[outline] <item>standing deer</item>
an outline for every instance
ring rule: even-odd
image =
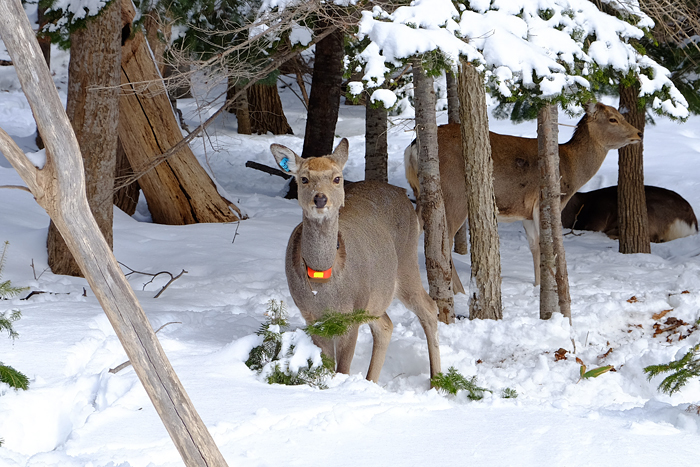
[[[651,242],[660,243],[696,234],[698,230],[698,223],[691,205],[681,196],[677,192],[654,186],[644,186],[648,219],[648,231]],[[611,238],[619,238],[617,185],[583,193],[579,192],[574,195],[562,211],[562,226],[566,228],[603,232]]]
[[[307,324],[317,321],[328,309],[345,314],[361,308],[379,319],[369,322],[374,345],[366,378],[377,383],[394,326],[386,312],[395,296],[419,318],[427,338],[431,378],[441,372],[437,322],[438,307],[423,288],[418,263],[419,223],[412,204],[403,189],[380,182],[368,181],[351,184],[345,192],[342,171],[348,159],[348,141],[344,138],[330,156],[302,159],[287,147],[272,143],[270,149],[280,167],[295,176],[298,186],[298,199],[303,211],[303,220],[294,230],[289,240],[286,253],[286,275],[291,295]],[[359,332],[356,325],[347,335],[331,340],[314,336],[313,340],[327,356],[335,359],[338,372],[348,374]]]
[[[498,210],[498,220],[504,222],[522,221],[533,258],[535,273],[535,286],[540,282],[539,220],[540,171],[538,167],[538,142],[536,138],[527,138],[490,133],[490,139],[493,163],[494,188]],[[561,188],[561,204],[563,208],[574,193],[593,177],[603,163],[608,151],[641,141],[642,133],[627,122],[615,108],[599,103],[586,105],[586,113],[578,123],[570,141],[559,145]],[[438,138],[440,173],[449,238],[453,239],[455,234],[467,217],[466,185],[460,126],[456,123],[438,127]],[[419,194],[417,171],[417,148],[415,140],[405,151],[405,167],[407,179],[417,198]],[[456,292],[465,292],[453,265],[453,285]]]

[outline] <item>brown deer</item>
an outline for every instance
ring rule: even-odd
[[[648,231],[651,242],[660,243],[696,234],[698,230],[698,223],[691,205],[681,196],[677,192],[654,186],[644,186],[645,192],[648,220]],[[610,237],[615,239],[619,237],[617,185],[583,193],[579,192],[573,195],[562,212],[562,225],[566,228],[603,232]]]
[[[494,188],[498,210],[498,220],[504,222],[522,221],[533,258],[535,273],[535,285],[539,285],[539,208],[540,174],[538,166],[538,143],[536,138],[525,138],[489,132],[493,163]],[[562,207],[566,205],[570,197],[598,171],[608,151],[641,141],[642,133],[627,122],[615,108],[599,103],[586,105],[586,113],[578,123],[570,141],[559,145]],[[462,152],[460,127],[457,123],[438,127],[438,139],[441,185],[445,206],[448,234],[451,240],[467,217],[467,208],[465,170]],[[417,171],[417,149],[415,140],[405,151],[405,168],[408,181],[417,198],[419,194]],[[464,293],[464,289],[453,267],[453,287],[455,291]]]
[[[382,182],[368,181],[351,184],[345,190],[342,171],[348,159],[348,141],[344,138],[330,156],[303,159],[284,146],[272,144],[270,149],[280,167],[295,176],[298,186],[298,200],[303,212],[303,220],[294,230],[289,240],[286,253],[286,274],[289,288],[294,301],[308,325],[315,322],[330,310],[346,314],[362,308],[377,319],[369,323],[373,338],[373,348],[366,379],[377,382],[383,365],[393,329],[393,325],[386,311],[395,296],[416,314],[426,334],[431,378],[441,372],[437,322],[438,308],[423,287],[418,264],[419,223],[412,204],[403,189]],[[331,340],[314,336],[313,340],[327,356],[335,359],[337,372],[348,374],[358,335],[357,325],[347,335]]]

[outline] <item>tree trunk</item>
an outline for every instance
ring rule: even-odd
[[[43,34],[38,36],[39,45],[48,68],[51,68],[51,38]],[[38,16],[39,29],[41,30],[48,22],[46,18],[46,12],[47,8],[46,6],[42,6],[37,3],[38,11],[37,10]]]
[[[46,144],[46,165],[41,169],[37,169],[4,131],[0,131],[0,149],[24,180],[38,202],[49,214],[77,260],[93,292],[105,311],[139,378],[187,466],[226,466],[225,461],[177,377],[146,317],[91,213],[85,194],[85,182],[80,149],[30,25],[19,0],[0,1],[0,34],[12,59],[20,82]]]
[[[388,182],[388,144],[387,140],[388,124],[388,113],[386,108],[379,102],[373,104],[367,94],[365,103],[366,112],[365,127],[366,131],[365,140],[365,180],[374,180]]]
[[[315,57],[309,101],[302,157],[316,157],[330,154],[332,151],[340,103],[344,50],[344,34],[342,30],[338,29],[316,44],[315,49]]]
[[[218,193],[215,185],[201,166],[187,145],[175,155],[164,161],[158,157],[182,140],[182,134],[146,40],[142,32],[137,32],[132,39],[127,40],[122,49],[122,94],[119,101],[120,108],[119,137],[133,170],[143,174],[138,181],[144,193],[154,222],[165,224],[179,225],[201,222],[230,222],[238,220],[232,209],[238,209]]]
[[[460,123],[460,108],[458,84],[456,79],[454,73],[448,71],[446,74],[448,117],[448,123]],[[466,221],[455,234],[454,243],[454,251],[459,254],[464,255],[468,253],[468,243],[467,239],[468,225]]]
[[[648,232],[648,218],[644,185],[643,152],[643,142],[626,146],[618,150],[619,159],[618,190],[619,246],[620,253],[650,253],[650,240]],[[639,106],[639,82],[632,86],[619,85],[620,98],[620,111],[629,123],[643,132],[645,125],[645,110]]]
[[[502,319],[501,282],[501,271],[496,201],[493,184],[493,170],[485,92],[481,76],[472,65],[462,60],[459,82],[459,93],[462,140],[462,152],[465,162],[465,168],[471,248],[471,272],[472,284],[470,292],[470,319]]]
[[[251,131],[260,135],[264,135],[270,132],[275,135],[294,134],[284,114],[283,108],[276,83],[272,85],[257,83],[247,90],[247,94]]]
[[[251,135],[252,131],[247,92],[244,92],[235,100],[232,106],[230,106],[228,112],[236,114],[237,124],[237,133],[240,134]],[[230,75],[228,79],[227,95],[226,97],[227,101],[231,100],[242,88],[242,86],[238,85],[239,79]]]
[[[418,176],[420,185],[419,208],[423,220],[426,263],[430,295],[437,304],[439,312],[438,318],[445,323],[453,323],[455,319],[453,290],[451,285],[452,279],[450,243],[447,234],[444,206],[440,184],[440,179],[435,111],[436,100],[433,85],[433,79],[423,72],[421,58],[413,58],[413,76],[416,129],[419,152],[418,162]]]
[[[116,206],[130,216],[135,213],[138,202],[140,186],[137,180],[132,183],[122,187],[115,191],[113,201]],[[115,182],[118,186],[121,181],[134,174],[120,140],[118,140],[115,175]]]
[[[66,112],[71,122],[83,156],[88,202],[99,227],[109,246],[112,247],[113,192],[115,171],[119,112],[118,102],[119,68],[121,53],[121,11],[119,2],[112,2],[98,15],[88,21],[86,27],[77,30],[71,34],[71,49],[69,69],[68,95]],[[48,264],[54,274],[81,276],[81,271],[52,221],[49,227],[47,243],[48,251]]]
[[[159,72],[161,76],[165,76],[166,67],[165,56],[167,45],[171,38],[172,24],[170,21],[163,21],[156,9],[151,9],[145,16],[143,26],[145,30],[146,37],[154,57]]]
[[[540,228],[540,319],[549,319],[554,312],[560,312],[571,321],[570,298],[561,222],[561,190],[559,166],[558,131],[558,110],[556,105],[548,104],[542,107],[538,114],[538,144],[540,176],[540,204],[539,208]]]

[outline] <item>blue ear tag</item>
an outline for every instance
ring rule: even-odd
[[[280,166],[287,172],[289,172],[290,171],[288,165],[289,159],[286,157],[284,157],[279,163]]]

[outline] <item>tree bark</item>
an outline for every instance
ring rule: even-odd
[[[556,105],[548,104],[542,107],[538,113],[538,146],[540,175],[540,204],[539,208],[540,228],[540,319],[549,319],[554,312],[560,312],[571,321],[570,298],[561,222],[561,188],[559,168],[558,131],[558,113]]]
[[[285,116],[278,90],[276,83],[272,85],[257,83],[248,89],[247,94],[251,131],[260,135],[264,135],[270,132],[275,135],[294,134]]]
[[[619,246],[620,253],[651,253],[650,240],[648,232],[648,218],[644,185],[643,152],[643,142],[626,146],[618,150],[619,159],[618,190]],[[620,111],[629,123],[643,132],[645,125],[645,111],[639,104],[639,82],[632,86],[619,85],[620,98]]]
[[[130,216],[135,213],[138,202],[140,187],[138,180],[128,185],[122,187],[115,191],[113,201],[116,206]],[[120,141],[118,140],[115,175],[115,183],[119,184],[121,180],[133,175],[133,171]]]
[[[112,247],[113,194],[117,144],[117,131],[119,119],[118,93],[121,52],[121,11],[119,2],[112,2],[98,15],[88,21],[86,27],[77,30],[71,34],[71,51],[69,67],[68,95],[66,112],[71,122],[83,156],[88,202],[99,227],[109,246]],[[54,274],[81,276],[81,271],[53,222],[49,226],[47,242],[49,266]]]
[[[229,112],[235,114],[237,121],[237,133],[239,134],[252,135],[252,129],[249,108],[249,104],[247,96],[247,92],[243,92],[236,100],[235,98],[233,105],[229,107]],[[226,95],[227,101],[233,99],[236,94],[242,89],[242,86],[238,85],[238,78],[230,76],[228,79],[227,96]]]
[[[39,45],[48,68],[51,69],[51,41],[50,37],[39,33],[38,38]],[[46,18],[46,12],[47,8],[46,6],[42,6],[37,3],[39,28],[41,30],[48,22]]]
[[[367,94],[365,106],[366,110],[365,127],[365,180],[374,180],[388,182],[388,144],[387,140],[388,124],[388,113],[386,108],[380,102],[373,104]]]
[[[458,83],[453,72],[448,71],[446,74],[447,98],[448,114],[448,123],[460,123],[460,107]]]
[[[79,146],[43,58],[28,19],[19,0],[0,1],[0,33],[14,64],[19,79],[46,145],[46,165],[41,169],[36,169],[5,131],[0,130],[0,149],[24,180],[38,202],[49,214],[77,260],[93,292],[105,311],[135,370],[184,461],[187,466],[225,466],[226,463],[173,370],[130,286],[126,280],[90,211],[85,192],[85,180]]]
[[[339,28],[315,45],[315,57],[309,101],[302,157],[317,157],[331,154],[333,147],[340,103],[344,50],[344,33]]]
[[[496,201],[493,184],[493,165],[489,135],[489,130],[485,91],[481,77],[474,67],[462,60],[459,81],[459,93],[462,140],[462,151],[465,162],[465,169],[467,192],[467,201],[471,248],[471,270],[472,286],[470,286],[470,319],[502,319],[501,282],[501,270]]]
[[[436,102],[433,86],[433,79],[423,72],[421,58],[413,58],[413,74],[416,129],[419,152],[418,176],[420,185],[419,208],[423,220],[426,263],[430,295],[437,304],[440,321],[449,324],[455,321],[452,279],[450,243],[447,233],[443,199],[440,184],[440,179],[435,111]]]
[[[154,222],[165,224],[180,225],[201,222],[231,222],[239,219],[231,209],[238,209],[219,194],[215,185],[201,166],[188,146],[184,146],[176,155],[164,161],[158,157],[182,140],[182,134],[166,91],[157,69],[147,42],[142,32],[137,32],[132,39],[127,40],[122,49],[122,67],[121,72],[122,94],[119,101],[120,112],[119,137],[133,170],[145,174],[138,180],[144,193]]]

